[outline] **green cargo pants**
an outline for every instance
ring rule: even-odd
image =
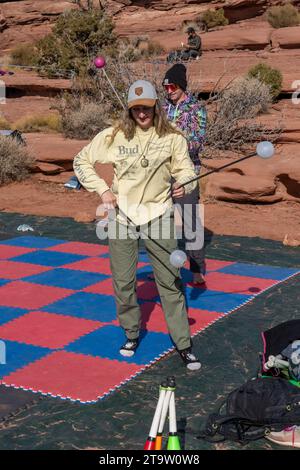
[[[167,213],[146,225],[142,225],[139,231],[129,226],[125,227],[117,223],[116,237],[109,239],[111,265],[117,310],[118,319],[128,338],[133,340],[139,336],[141,321],[141,313],[136,294],[136,272],[138,260],[138,252],[139,238],[143,238],[152,266],[163,309],[170,334],[176,346],[179,350],[187,348],[191,345],[189,326],[182,284],[179,274],[179,270],[171,265],[168,254],[177,248],[177,241],[174,235],[174,215],[167,210]],[[127,239],[120,239],[120,228],[127,233]],[[150,236],[154,241],[144,237],[143,233],[148,230]],[[165,237],[164,229],[168,230],[168,226],[172,235]]]

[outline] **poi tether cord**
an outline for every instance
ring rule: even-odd
[[[209,171],[202,175],[198,175],[184,183],[180,184],[177,189],[179,189],[191,183],[207,176],[211,174],[219,171],[232,165],[250,158],[258,154],[255,152],[253,152],[233,162],[230,162],[218,168]],[[171,255],[171,252],[161,245],[155,240],[147,234],[147,236],[144,231],[140,229],[139,232],[144,235],[161,249],[170,255]],[[116,208],[122,216],[126,218],[129,223],[134,227],[138,226],[129,218],[127,214],[126,214],[117,206]],[[153,257],[154,257],[162,263],[167,270],[171,271],[160,259],[160,258],[150,251]],[[171,190],[167,198],[168,200],[173,195]]]
[[[230,166],[257,155],[257,153],[256,152],[252,152],[252,153],[232,162],[230,162],[222,166],[215,169],[209,171],[201,175],[199,175],[191,179],[186,182],[179,185],[176,189],[182,188],[182,187],[207,176],[213,173],[217,172]],[[172,195],[170,194],[168,197],[169,197]]]

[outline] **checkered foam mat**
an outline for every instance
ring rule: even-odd
[[[23,236],[0,242],[0,340],[0,347],[6,351],[6,363],[0,365],[0,382],[4,385],[86,403],[92,403],[104,397],[139,373],[173,348],[167,329],[155,283],[148,280],[147,275],[152,271],[147,255],[141,253],[138,266],[138,284],[137,291],[142,313],[142,342],[133,358],[123,358],[118,351],[124,340],[124,333],[118,325],[107,246],[32,236]],[[189,309],[189,321],[193,336],[220,318],[240,307],[268,288],[298,273],[297,269],[248,264],[208,259],[207,264],[206,289],[193,286],[189,271],[183,268],[182,275],[186,285],[186,297]]]

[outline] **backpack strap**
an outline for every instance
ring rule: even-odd
[[[253,423],[252,421],[236,416],[221,416],[217,414],[211,414],[208,418],[205,429],[198,434],[197,438],[205,440],[212,443],[222,442],[228,439],[230,440],[237,441],[243,444],[247,443],[249,441],[256,440],[263,437],[271,431],[271,429],[261,423]]]

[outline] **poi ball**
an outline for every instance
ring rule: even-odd
[[[100,68],[100,69],[104,67],[105,67],[106,63],[105,58],[101,56],[94,58],[94,66],[95,64],[96,68]]]
[[[172,265],[173,266],[177,268],[181,268],[185,263],[187,259],[187,257],[186,253],[180,250],[174,250],[170,255],[170,262]]]
[[[261,157],[262,158],[269,158],[273,156],[275,151],[274,147],[272,143],[268,141],[263,141],[259,143],[256,148],[257,155]]]

